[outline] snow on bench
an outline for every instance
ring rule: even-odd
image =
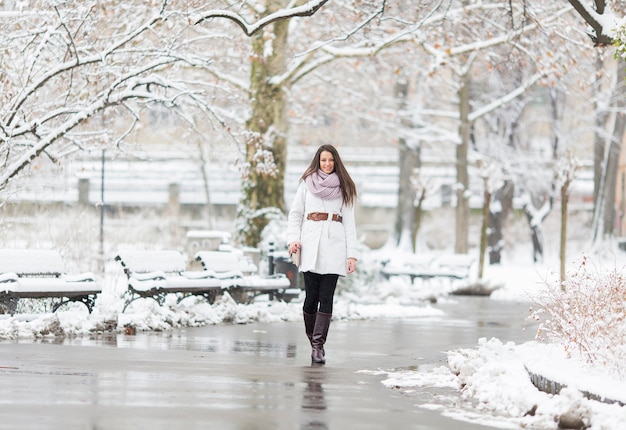
[[[244,255],[234,251],[199,251],[194,258],[201,263],[205,271],[222,280],[223,286],[235,301],[242,303],[249,302],[259,295],[268,294],[270,298],[274,298],[287,302],[300,295],[300,289],[291,288],[291,281],[282,273],[265,276],[260,276],[256,265],[247,259]]]
[[[101,288],[97,283],[93,273],[68,274],[61,256],[56,250],[16,249],[0,249],[0,307],[12,315],[16,312],[19,299],[26,298],[38,299],[47,298],[59,299],[54,301],[52,311],[55,312],[62,305],[69,302],[82,302],[91,314],[97,295],[101,292]]]
[[[445,277],[457,279],[466,279],[470,277],[471,271],[477,262],[475,257],[467,254],[444,254],[435,259],[433,266],[434,266],[433,275],[439,277]]]
[[[128,288],[124,295],[124,302],[123,313],[133,301],[142,298],[150,298],[155,300],[159,305],[163,305],[165,298],[168,294],[176,293],[179,295],[178,302],[189,296],[201,296],[205,298],[212,304],[217,296],[222,292],[222,282],[207,271],[201,270],[187,271],[187,264],[185,256],[180,252],[175,250],[128,250],[119,253],[114,259],[121,264],[128,279]]]
[[[417,275],[426,271],[430,271],[432,265],[435,258],[435,254],[406,254],[404,255],[395,257],[388,261],[383,263],[381,274],[386,278],[393,276],[410,276],[412,282]]]
[[[437,255],[436,254],[408,254],[397,257],[383,264],[381,274],[386,278],[393,276],[409,276],[412,282],[417,278],[428,280],[435,278],[444,278],[461,280],[469,278],[472,268],[476,262],[475,257],[465,254],[447,254]]]

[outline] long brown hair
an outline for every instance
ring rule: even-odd
[[[357,192],[355,184],[344,165],[335,147],[329,144],[322,144],[319,148],[301,178],[303,180],[320,169],[320,160],[321,154],[324,150],[332,154],[334,162],[334,173],[336,173],[339,179],[344,204],[349,205],[353,204],[356,200],[357,196]]]

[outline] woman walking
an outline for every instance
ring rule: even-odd
[[[300,251],[300,271],[303,272],[306,293],[303,308],[305,331],[312,347],[311,358],[313,363],[325,363],[325,352],[324,348],[332,316],[334,293],[339,276],[345,276],[355,271],[358,258],[354,209],[357,196],[356,187],[334,146],[326,144],[319,147],[314,157],[302,176],[288,218],[287,236],[289,251],[293,253]]]

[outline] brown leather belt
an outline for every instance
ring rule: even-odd
[[[329,213],[321,212],[312,212],[307,215],[307,220],[319,221],[323,221],[328,220],[329,217]],[[342,222],[342,216],[336,214],[332,214],[332,218],[331,216],[332,221],[341,222]]]

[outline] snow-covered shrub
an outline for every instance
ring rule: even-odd
[[[617,270],[600,270],[594,269],[587,258],[583,258],[577,270],[568,274],[562,284],[556,281],[548,285],[546,290],[534,298],[541,308],[532,314],[540,323],[537,335],[538,340],[554,342],[561,345],[569,356],[579,356],[593,366],[602,366],[620,376],[626,375],[626,294],[626,278]]]

